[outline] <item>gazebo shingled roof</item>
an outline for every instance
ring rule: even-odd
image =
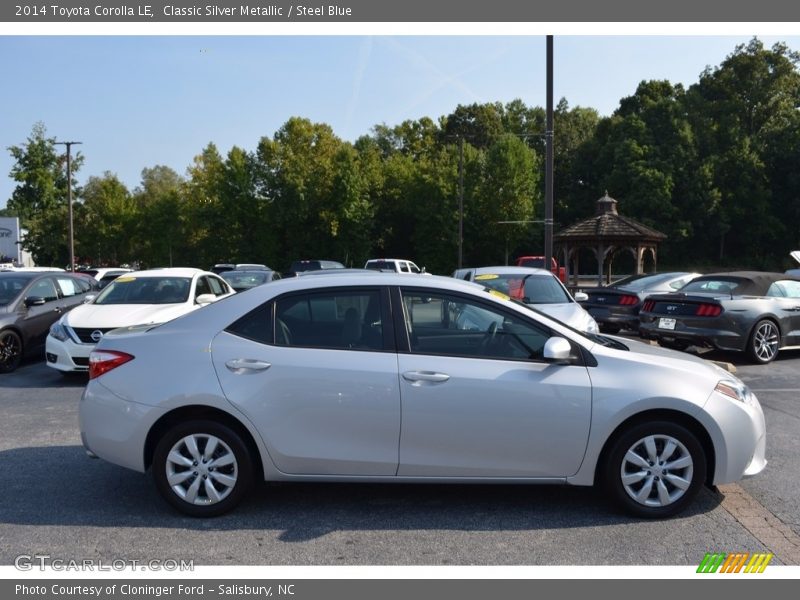
[[[613,259],[613,255],[620,250],[626,248],[632,252],[636,260],[637,273],[642,273],[644,253],[649,250],[655,262],[657,244],[667,238],[665,234],[631,218],[620,215],[617,210],[618,201],[610,197],[606,191],[605,195],[597,201],[596,215],[576,223],[558,232],[553,239],[562,251],[564,264],[569,268],[569,261],[573,258],[577,258],[575,253],[581,248],[588,247],[594,251],[598,261],[598,282],[602,283],[605,262],[607,258]],[[574,272],[577,273],[577,260]],[[609,276],[611,265],[609,260]]]

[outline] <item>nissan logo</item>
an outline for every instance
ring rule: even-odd
[[[94,330],[90,335],[91,339],[96,343],[100,341],[101,340],[103,336],[103,332],[99,330]]]

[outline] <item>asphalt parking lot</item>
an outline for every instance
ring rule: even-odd
[[[76,409],[86,379],[63,377],[40,362],[27,362],[16,372],[0,376],[0,461],[3,477],[3,499],[0,503],[0,564],[12,564],[19,554],[44,554],[63,560],[101,559],[105,560],[192,559],[196,564],[293,565],[563,565],[606,564],[697,565],[707,551],[774,552],[773,564],[800,564],[800,489],[796,469],[800,428],[800,351],[783,352],[773,364],[754,367],[735,355],[710,355],[712,359],[733,362],[739,375],[757,394],[767,415],[769,467],[760,476],[716,491],[704,490],[692,508],[678,518],[664,521],[640,521],[615,512],[593,489],[537,486],[480,486],[320,484],[263,484],[233,513],[216,519],[198,520],[178,515],[159,498],[150,477],[86,457],[80,443]]]

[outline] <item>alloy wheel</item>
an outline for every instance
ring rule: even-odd
[[[683,443],[671,435],[653,434],[640,439],[631,446],[624,455],[620,469],[621,483],[626,493],[638,504],[649,507],[666,507],[680,500],[691,486],[694,470],[694,461],[691,454]]]
[[[212,434],[197,433],[188,435],[178,440],[172,447],[167,455],[165,467],[167,482],[174,493],[184,501],[194,505],[205,506],[216,504],[228,497],[236,485],[239,474],[238,462],[234,453],[228,444]]]
[[[778,351],[779,341],[779,334],[775,325],[770,321],[762,321],[757,327],[753,334],[752,343],[752,350],[757,360],[764,363],[769,362],[774,359]]]

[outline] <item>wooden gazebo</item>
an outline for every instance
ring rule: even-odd
[[[660,242],[666,239],[666,235],[633,219],[620,215],[617,210],[618,201],[610,197],[607,192],[598,200],[595,216],[576,223],[558,232],[553,236],[556,253],[567,270],[568,282],[571,274],[575,275],[570,285],[577,286],[579,269],[579,253],[582,248],[592,249],[597,261],[598,285],[603,285],[603,280],[610,281],[612,263],[616,254],[626,250],[632,253],[635,261],[637,274],[644,273],[644,260],[647,253],[651,255],[655,266],[657,259],[657,247]]]

